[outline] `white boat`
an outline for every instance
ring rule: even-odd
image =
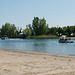
[[[1,37],[2,40],[7,40],[8,39],[7,35],[3,35],[5,36]]]
[[[66,40],[66,35],[65,37],[64,35],[60,37],[59,42],[60,43],[73,43],[73,40],[69,39],[71,38],[67,39]]]

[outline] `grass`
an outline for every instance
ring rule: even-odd
[[[39,36],[29,36],[25,39],[59,39],[59,37],[55,35],[43,35]]]
[[[39,36],[28,36],[24,39],[59,39],[60,37],[61,36],[51,35],[41,35]],[[72,38],[70,39],[75,39],[75,37],[67,37],[67,39]]]

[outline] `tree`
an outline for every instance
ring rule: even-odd
[[[71,32],[71,33],[75,33],[75,26],[70,26]]]
[[[48,24],[46,24],[46,20],[43,18],[44,19],[40,19],[39,32],[40,30],[39,34],[41,35],[46,34],[46,33],[48,29]]]
[[[17,35],[17,30],[14,24],[6,23],[4,24],[6,25],[2,25],[1,32],[1,36],[6,35],[9,37],[13,37]]]
[[[66,29],[67,33],[67,36],[71,36],[71,31],[70,26],[67,26],[67,31]]]
[[[17,32],[16,28],[14,24],[11,24],[10,29],[11,30],[10,33],[10,37],[12,37],[17,36]]]
[[[39,35],[39,18],[38,17],[34,17],[32,25],[33,30],[35,35]]]
[[[31,30],[29,28],[25,28],[27,29],[23,30],[23,33],[27,36],[31,35]]]
[[[49,33],[53,35],[56,35],[57,29],[56,27],[52,27],[51,29],[50,27]]]
[[[48,24],[46,24],[46,20],[44,18],[42,19],[37,18],[39,17],[34,17],[32,24],[32,28],[35,35],[41,35],[46,34],[48,28]]]
[[[59,27],[58,29],[57,27],[57,31],[59,35],[60,36],[63,32],[63,31],[61,27]]]
[[[29,28],[31,31],[31,35],[34,35],[34,32],[32,27],[31,24],[26,25],[26,28]]]
[[[67,27],[63,27],[62,29],[63,31],[63,35],[67,35]]]
[[[2,37],[4,35],[8,35],[9,38],[10,28],[10,24],[9,23],[5,23],[5,25],[2,25],[1,32]]]

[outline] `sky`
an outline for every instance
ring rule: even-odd
[[[0,27],[7,22],[11,24],[15,24],[16,27],[19,27],[24,29],[25,27],[26,29],[26,25],[31,24],[32,24],[32,19],[33,21],[34,17],[38,17],[42,19],[44,17],[46,21],[47,24],[49,24],[49,27],[55,27],[59,26],[60,27],[75,25],[75,0],[0,0]]]

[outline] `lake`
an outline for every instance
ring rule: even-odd
[[[20,50],[31,51],[35,51],[47,53],[61,54],[75,55],[75,39],[74,41],[73,39],[74,43],[60,43],[59,44],[58,39],[15,39],[1,40],[0,38],[0,49],[9,49]]]

